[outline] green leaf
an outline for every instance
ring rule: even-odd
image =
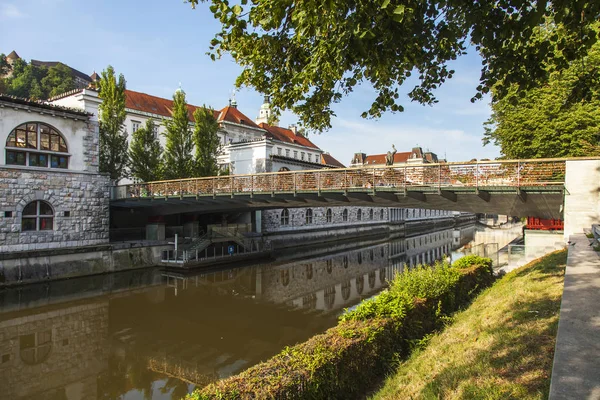
[[[236,4],[232,9],[233,13],[237,16],[241,14],[243,10],[241,6]]]
[[[381,6],[381,9],[386,9],[388,6],[390,2],[390,0],[384,0]]]

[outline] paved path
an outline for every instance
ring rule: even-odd
[[[589,245],[589,241],[584,234],[571,235],[564,285],[564,291],[561,305],[559,326],[552,374],[549,400],[573,399],[600,400],[600,257]]]

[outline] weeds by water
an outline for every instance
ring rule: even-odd
[[[384,387],[375,395],[374,399],[504,399],[508,398],[529,399],[546,399],[548,395],[566,260],[566,251],[559,251],[531,263],[506,275],[479,296],[469,308],[455,316],[454,323],[428,341],[428,345],[400,365],[396,373],[389,377]]]

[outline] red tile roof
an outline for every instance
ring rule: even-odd
[[[262,122],[259,126],[267,131],[269,136],[277,140],[288,143],[292,143],[311,148],[319,149],[319,147],[317,146],[304,136],[295,134],[292,130],[280,127],[275,126],[271,126]]]
[[[378,154],[376,155],[368,155],[365,160],[365,165],[386,165],[386,160],[387,154]],[[401,152],[395,154],[394,159],[394,163],[405,163],[409,159],[412,152]]]
[[[236,108],[231,106],[228,106],[219,111],[218,121],[226,121],[234,123],[248,126],[253,128],[260,129],[258,125],[252,121],[252,120],[242,113]]]
[[[345,166],[331,155],[327,153],[323,153],[321,156],[321,163],[326,165],[338,167],[343,168],[345,168]]]
[[[129,90],[125,90],[126,98],[126,102],[125,107],[131,109],[148,113],[160,115],[166,117],[171,117],[172,115],[171,111],[173,107],[173,101],[171,100],[142,93]],[[194,122],[193,112],[200,107],[188,104],[188,117],[191,122]],[[219,111],[213,111],[216,119],[219,115]]]

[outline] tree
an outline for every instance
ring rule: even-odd
[[[600,43],[596,43],[583,59],[571,63],[569,67],[562,71],[553,71],[546,85],[521,91],[514,83],[506,95],[498,98],[493,89],[492,116],[485,124],[484,144],[493,143],[499,146],[503,155],[509,158],[525,158],[581,156],[597,154],[600,149],[600,79],[590,79],[600,64]],[[562,31],[559,26],[555,31]],[[577,100],[573,101],[574,92]]]
[[[47,73],[41,80],[41,85],[46,97],[44,98],[48,98],[65,93],[76,88],[75,80],[69,67],[61,63],[59,63],[52,67],[48,68]]]
[[[163,155],[164,177],[167,179],[175,179],[192,177],[194,170],[192,150],[193,150],[193,138],[190,131],[188,110],[184,91],[180,89],[175,92],[173,99],[173,103],[172,118],[164,121],[166,142],[165,151]]]
[[[8,89],[8,94],[19,97],[37,100],[45,99],[46,95],[43,90],[40,82],[47,72],[46,67],[38,67],[26,63],[23,59],[18,59],[14,61],[12,68],[12,75],[6,81]]]
[[[117,80],[113,66],[109,65],[106,70],[102,71],[99,83],[99,96],[102,100],[99,106],[100,134],[100,171],[108,173],[111,179],[117,182],[126,176],[126,170],[128,158],[127,133],[124,126],[124,122],[126,117],[125,106],[125,96],[126,82],[124,77],[121,73]]]
[[[143,182],[157,181],[161,179],[161,162],[162,148],[158,138],[155,134],[155,125],[152,119],[149,119],[144,126],[133,132],[129,150],[129,166],[131,176]]]
[[[426,105],[437,102],[434,91],[455,73],[447,64],[466,52],[470,44],[483,58],[480,80],[473,102],[495,86],[497,95],[502,97],[513,83],[523,88],[534,87],[546,82],[553,69],[562,70],[572,61],[581,58],[596,40],[597,34],[589,25],[600,17],[600,1],[496,0],[461,1],[453,0],[388,0],[372,1],[338,0],[320,1],[256,0],[230,4],[228,0],[210,0],[210,10],[221,25],[221,29],[211,41],[211,57],[215,59],[228,52],[243,69],[236,82],[238,86],[247,85],[272,96],[271,103],[276,113],[283,109],[291,109],[299,116],[301,123],[309,128],[322,130],[330,127],[330,121],[334,113],[331,106],[362,83],[370,84],[376,92],[375,100],[362,117],[378,117],[385,111],[402,111],[399,88],[413,73],[415,85],[408,92],[409,99]],[[556,53],[546,44],[532,40],[536,28],[544,24],[548,17],[565,26],[565,35],[559,38],[562,53]],[[193,7],[206,0],[187,0]],[[549,70],[543,63],[551,64]]]
[[[219,170],[217,162],[217,158],[220,147],[220,141],[217,133],[219,129],[219,124],[215,116],[212,108],[197,108],[193,115],[195,121],[194,134],[195,156],[195,168],[197,176],[214,176],[218,174]]]

